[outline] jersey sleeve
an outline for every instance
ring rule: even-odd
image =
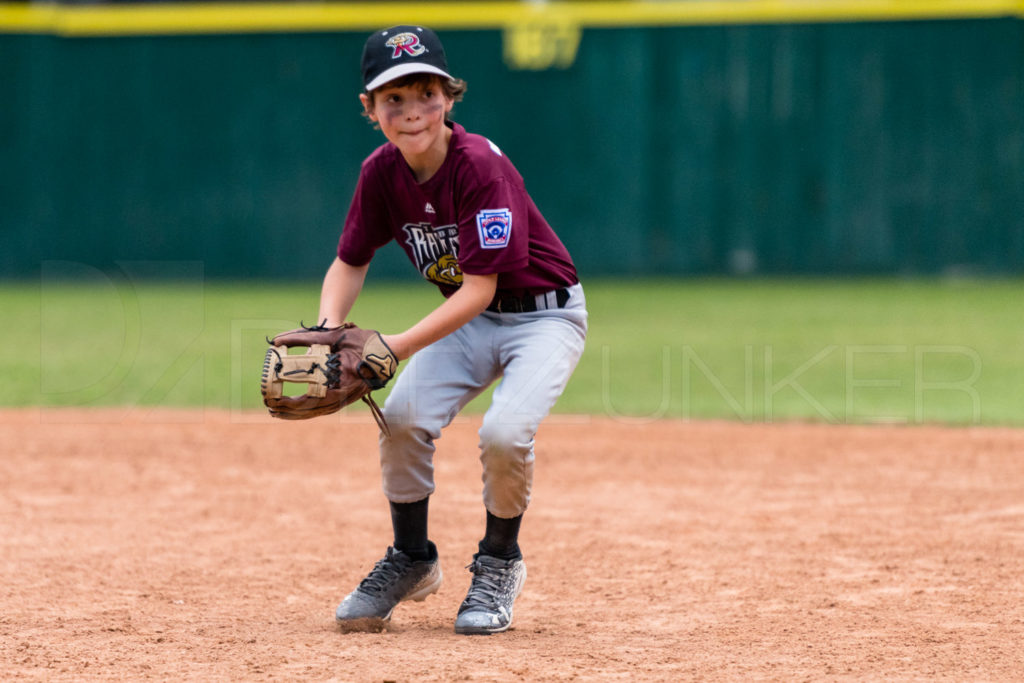
[[[337,255],[344,262],[353,266],[363,266],[370,262],[376,250],[385,245],[393,238],[389,223],[389,216],[386,203],[382,200],[383,194],[379,182],[375,177],[371,166],[364,164],[355,191],[338,244]]]
[[[529,211],[526,193],[515,181],[503,176],[499,176],[467,190],[458,212],[459,244],[459,266],[464,273],[479,275],[508,272],[525,268],[529,262]]]

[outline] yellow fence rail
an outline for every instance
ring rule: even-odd
[[[366,31],[397,23],[420,23],[440,30],[507,29],[535,24],[550,27],[594,28],[740,24],[845,22],[1024,17],[1024,0],[702,0],[661,2],[642,0],[613,2],[441,2],[274,4],[226,3],[64,6],[51,4],[0,4],[0,33],[42,34],[71,37],[149,35]]]

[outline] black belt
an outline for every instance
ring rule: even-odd
[[[546,303],[546,298],[549,293],[539,295],[526,295],[521,297],[513,296],[496,296],[486,310],[491,312],[502,313],[520,313],[533,312],[550,308]],[[554,291],[555,308],[564,308],[571,296],[569,289],[562,288]],[[543,303],[539,308],[537,302],[539,298]]]

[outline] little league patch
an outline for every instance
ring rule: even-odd
[[[498,209],[481,211],[477,214],[476,218],[480,239],[481,248],[486,249],[503,248],[508,245],[512,226],[512,216],[509,209]]]

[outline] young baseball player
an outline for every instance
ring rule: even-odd
[[[409,329],[382,337],[400,360],[409,360],[382,409],[391,434],[379,439],[383,490],[390,503],[394,540],[383,558],[336,610],[336,619],[345,630],[383,628],[399,601],[422,600],[439,589],[442,579],[437,549],[428,537],[428,500],[434,489],[432,458],[440,432],[469,401],[500,379],[479,431],[486,527],[471,565],[472,583],[455,619],[455,631],[466,635],[503,632],[512,624],[514,604],[527,574],[518,542],[521,520],[529,502],[534,464],[534,434],[564,389],[582,353],[588,323],[584,295],[571,258],[526,191],[519,173],[497,145],[449,120],[448,115],[465,90],[465,83],[449,75],[443,46],[433,30],[417,26],[397,26],[371,34],[362,52],[363,111],[388,140],[365,160],[339,242],[337,257],[324,277],[319,318],[329,327],[343,323],[360,293],[374,251],[395,240],[422,276],[440,289],[445,301]]]

